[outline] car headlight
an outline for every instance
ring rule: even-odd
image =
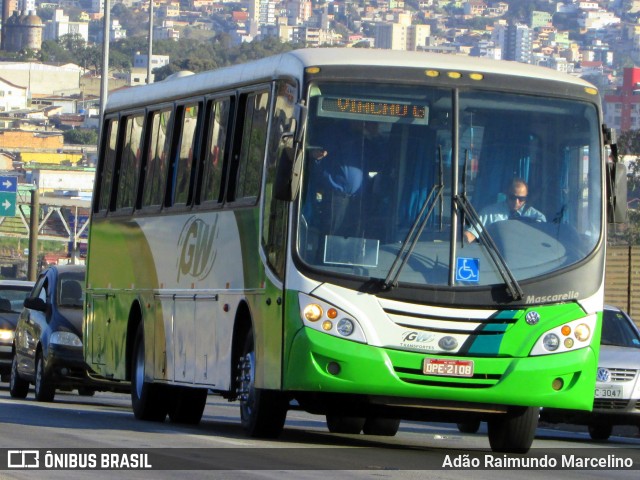
[[[0,342],[9,343],[13,342],[14,336],[14,332],[15,331],[11,330],[2,329],[1,331],[0,329]]]
[[[366,339],[362,328],[358,322],[354,317],[335,307],[314,297],[299,292],[300,311],[300,315],[304,325],[311,328],[337,337],[362,343],[366,343]]]
[[[78,347],[82,347],[82,342],[79,337],[75,334],[71,332],[63,331],[57,331],[52,334],[50,338],[50,343],[53,344],[67,346]]]
[[[595,314],[587,317],[572,321],[547,331],[542,334],[534,346],[530,354],[531,356],[553,354],[571,351],[589,346],[593,337],[593,333],[595,330],[597,316]]]

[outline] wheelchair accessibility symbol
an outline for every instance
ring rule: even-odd
[[[477,283],[479,280],[479,258],[470,258],[458,257],[456,260],[456,281],[465,282],[472,282]]]

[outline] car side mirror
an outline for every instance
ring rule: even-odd
[[[26,298],[23,303],[24,307],[34,310],[44,312],[47,310],[47,306],[46,302],[42,299],[38,297],[34,298]]]

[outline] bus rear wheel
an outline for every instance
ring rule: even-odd
[[[145,375],[144,329],[142,323],[138,327],[134,342],[131,366],[131,395],[132,407],[135,418],[142,420],[155,421],[163,421],[166,417],[168,409],[165,392],[162,391],[163,386],[150,383],[144,381]]]
[[[507,414],[492,419],[488,421],[488,434],[490,446],[494,452],[509,453],[525,453],[529,451],[533,441],[538,423],[539,411],[539,407],[512,407]]]
[[[240,408],[241,424],[249,436],[260,438],[275,438],[280,435],[284,427],[288,408],[288,402],[285,396],[279,391],[260,389],[255,386],[256,364],[256,358],[253,332],[249,331],[245,339],[243,351],[239,361],[238,368],[239,375],[238,394],[240,401]]]
[[[185,387],[174,387],[167,390],[171,392],[170,396],[168,412],[171,422],[196,425],[200,422],[203,414],[207,399],[208,389],[201,389]]]

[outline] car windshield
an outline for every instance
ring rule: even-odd
[[[84,273],[65,273],[61,274],[58,280],[58,290],[59,294],[58,305],[61,307],[73,307],[75,308],[82,307],[84,294],[83,288],[84,280]]]
[[[31,291],[31,287],[5,286],[0,286],[0,313],[18,313],[22,310],[24,301],[28,296]]]
[[[563,269],[584,259],[593,250],[601,235],[601,154],[597,108],[584,102],[486,91],[461,91],[453,103],[451,90],[396,85],[336,84],[318,82],[310,89],[308,122],[305,140],[305,158],[298,221],[297,252],[305,265],[317,271],[367,279],[379,279],[386,284],[453,285],[463,288],[506,283],[516,292],[519,282]],[[468,232],[480,241],[463,242]]]
[[[632,322],[630,318],[620,311],[610,310],[604,310],[601,344],[626,347],[640,348],[640,335],[637,329]]]

